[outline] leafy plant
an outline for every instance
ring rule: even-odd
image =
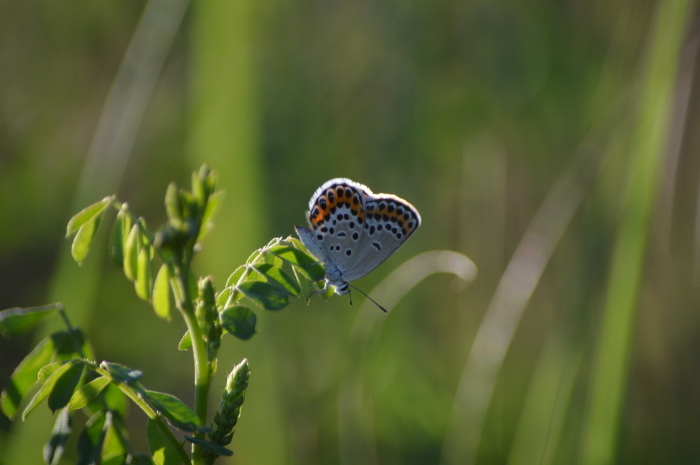
[[[81,410],[89,417],[78,439],[78,464],[211,464],[220,456],[230,456],[233,452],[225,447],[230,443],[248,385],[249,367],[245,359],[230,371],[220,405],[207,427],[207,407],[211,378],[217,369],[217,353],[221,339],[227,333],[244,341],[256,333],[256,313],[249,307],[251,302],[267,310],[279,310],[288,305],[290,297],[302,297],[307,303],[325,274],[324,269],[296,238],[276,238],[254,253],[230,275],[222,291],[216,292],[212,277],[195,277],[190,266],[202,239],[210,229],[223,193],[216,190],[216,174],[205,165],[192,175],[192,190],[179,189],[173,182],[168,188],[165,199],[168,221],[154,234],[150,232],[144,219],[134,215],[126,203],[119,202],[115,196],[107,197],[76,214],[67,225],[67,237],[74,236],[71,255],[80,264],[85,260],[102,219],[111,206],[117,210],[109,243],[109,257],[133,283],[138,297],[151,303],[158,317],[170,320],[173,304],[185,321],[188,329],[179,344],[179,350],[192,349],[195,375],[194,410],[172,395],[149,390],[141,384],[142,371],[107,361],[97,362],[89,342],[82,330],[71,325],[67,312],[60,303],[40,307],[7,309],[0,312],[0,332],[7,337],[23,333],[35,327],[50,315],[59,314],[67,327],[44,338],[15,370],[0,400],[0,408],[10,418],[15,418],[34,384],[40,387],[21,412],[23,420],[45,399],[52,412],[58,412],[53,430],[44,449],[44,461],[48,464],[58,464],[71,433],[75,412]],[[127,396],[148,415],[147,433],[150,455],[132,452],[123,422]],[[189,433],[183,436],[191,445],[191,459],[170,427]]]

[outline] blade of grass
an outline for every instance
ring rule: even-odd
[[[640,114],[632,151],[630,173],[624,210],[614,249],[594,368],[592,372],[590,402],[583,440],[582,461],[584,465],[610,464],[615,460],[617,440],[632,343],[633,330],[636,317],[636,303],[641,280],[652,209],[656,199],[664,151],[667,141],[673,96],[682,41],[689,17],[691,2],[687,0],[667,0],[658,5],[647,54],[640,100]]]

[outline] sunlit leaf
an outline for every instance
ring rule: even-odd
[[[136,292],[139,298],[146,301],[150,301],[152,292],[153,280],[152,271],[152,267],[149,255],[148,248],[142,247],[139,253],[137,265],[138,268],[136,280],[134,284]]]
[[[275,246],[270,249],[270,252],[295,266],[299,267],[299,269],[309,276],[311,280],[316,281],[325,278],[325,270],[315,257],[296,248],[288,246],[281,245],[279,246]]]
[[[127,278],[132,281],[135,281],[137,277],[138,261],[140,244],[139,237],[139,226],[138,223],[133,225],[126,241],[124,252],[124,273]]]
[[[6,337],[18,335],[26,332],[32,329],[40,323],[47,317],[53,314],[57,309],[61,308],[59,304],[53,304],[45,306],[21,308],[19,307],[11,308],[0,311],[0,332]]]
[[[179,350],[183,351],[187,350],[192,346],[192,342],[191,337],[189,331],[187,331],[183,336],[180,341],[178,347]]]
[[[288,304],[288,296],[269,284],[261,281],[247,281],[238,285],[236,288],[241,291],[244,295],[252,300],[257,304],[268,310],[278,310],[284,307]]]
[[[232,334],[240,339],[245,340],[249,339],[256,333],[256,322],[257,318],[254,312],[249,307],[238,305],[224,309],[226,310],[220,313],[220,320],[222,327]]]
[[[153,290],[153,306],[156,314],[162,318],[169,320],[171,312],[170,283],[170,271],[167,264],[163,264],[157,274]]]
[[[48,364],[40,369],[37,376],[37,381],[42,384],[46,382],[54,373],[68,362],[68,360],[61,360]]]
[[[300,288],[293,278],[288,275],[285,271],[278,267],[267,263],[261,263],[253,266],[258,272],[265,276],[267,282],[279,290],[294,296],[298,296],[300,293]]]
[[[66,237],[68,237],[80,229],[85,224],[101,216],[114,197],[110,196],[104,198],[104,199],[89,206],[79,212],[70,219],[68,223]]]
[[[64,363],[50,375],[38,392],[36,393],[23,412],[22,417],[23,420],[48,396],[50,395],[56,383],[61,377],[65,373],[69,370],[75,370],[77,365],[82,372],[82,368],[83,362],[79,360],[72,360]]]
[[[55,338],[56,352],[53,359],[54,361],[67,360],[84,357],[90,361],[94,356],[92,348],[86,339],[82,330],[75,328],[71,332],[63,331],[55,333]]]
[[[111,231],[110,238],[109,254],[112,261],[117,265],[122,267],[124,263],[124,258],[126,243],[133,224],[131,216],[128,212],[126,204],[123,204],[121,209],[117,215]]]
[[[184,435],[184,438],[188,441],[197,445],[203,449],[213,453],[220,456],[229,456],[233,455],[233,452],[219,445],[203,439]]]
[[[217,295],[216,300],[216,304],[217,308],[221,308],[225,306],[228,301],[228,300],[232,293],[232,288],[228,287],[224,289]]]
[[[112,423],[107,429],[101,453],[101,465],[125,465],[129,454],[126,430],[118,415],[112,415]]]
[[[145,393],[151,405],[163,415],[174,426],[185,431],[195,431],[199,422],[197,415],[179,399],[169,394],[153,391],[146,390]]]
[[[223,191],[218,191],[209,196],[203,216],[200,231],[196,241],[201,241],[213,227],[213,220],[218,210],[220,203],[223,198]]]
[[[50,435],[49,440],[45,445],[43,451],[43,458],[46,465],[57,465],[59,462],[64,450],[65,444],[69,437],[72,430],[72,417],[68,409],[64,409],[59,412],[55,421],[54,427]]]
[[[0,403],[2,410],[9,418],[13,419],[20,403],[31,387],[37,380],[37,374],[42,367],[49,363],[54,353],[55,347],[52,335],[46,338],[39,343],[30,354],[28,354],[12,374],[8,385],[2,392]]]
[[[89,419],[79,437],[77,446],[78,454],[77,465],[98,465],[100,461],[102,449],[106,432],[111,423],[112,412],[107,411],[106,413],[100,412],[94,415]]]
[[[232,286],[238,283],[241,278],[246,270],[247,269],[247,265],[241,265],[230,275],[226,282],[225,286],[228,287]]]
[[[311,295],[311,286],[312,282],[297,269],[297,267],[292,267],[292,270],[299,285],[300,289],[300,293],[308,305]]]
[[[149,446],[154,462],[158,465],[180,465],[181,461],[178,453],[167,439],[165,435],[158,427],[154,421],[149,418],[147,421],[147,437]]]
[[[68,408],[72,410],[83,408],[93,399],[108,386],[111,381],[108,377],[101,376],[84,385],[77,391],[72,396],[68,404]]]
[[[81,266],[89,251],[93,241],[101,220],[101,215],[95,217],[81,226],[73,241],[71,251],[73,258]]]

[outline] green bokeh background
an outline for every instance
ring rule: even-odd
[[[468,255],[479,267],[478,279],[462,290],[449,275],[431,276],[404,297],[385,321],[360,375],[369,398],[358,414],[367,429],[358,437],[344,423],[342,377],[362,354],[349,340],[361,298],[294,303],[278,313],[259,310],[259,334],[247,342],[225,339],[212,399],[213,408],[227,369],[247,356],[252,372],[249,390],[233,443],[234,456],[221,464],[470,464],[447,451],[450,439],[477,444],[473,464],[683,464],[700,462],[700,225],[698,214],[700,101],[697,4],[690,1],[613,0],[588,2],[411,0],[367,1],[93,1],[0,0],[0,308],[62,301],[75,321],[86,329],[100,358],[143,369],[145,386],[177,395],[192,405],[192,354],[175,350],[185,323],[160,321],[106,257],[103,233],[82,268],[71,262],[64,224],[80,208],[114,192],[153,227],[164,221],[163,195],[170,180],[186,185],[191,171],[205,161],[217,170],[227,197],[195,267],[221,283],[256,248],[302,224],[309,197],[323,181],[342,176],[407,199],[420,210],[424,223],[410,241],[376,271],[354,283],[368,293],[402,263],[423,251],[449,249]],[[554,248],[520,319],[493,391],[480,432],[455,429],[457,390],[478,330],[506,269],[529,227],[556,224],[571,213],[561,236],[534,240],[505,295],[519,295],[519,284],[533,278],[542,249]],[[37,412],[24,424],[0,417],[0,464],[38,464],[51,421],[49,412]],[[0,343],[0,387],[5,385],[12,370],[47,329]],[[135,450],[147,451],[144,415],[132,408],[129,425]],[[371,454],[358,460],[346,446],[359,437],[369,438]],[[550,209],[536,220],[548,198],[574,210]],[[109,110],[122,106],[121,120],[109,120]],[[567,195],[580,191],[581,201],[567,204]],[[64,463],[75,459],[72,445]]]

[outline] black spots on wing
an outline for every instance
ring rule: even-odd
[[[348,199],[350,199],[352,196],[352,190],[350,188],[346,188],[345,190],[345,194]],[[349,207],[349,204],[348,205]]]
[[[385,202],[381,202],[380,204],[379,202],[378,211],[382,212],[380,211],[382,211],[386,208],[386,204]]]
[[[411,216],[408,212],[406,212],[403,217],[405,221],[406,220],[409,220]]]
[[[373,246],[379,251],[380,251],[382,247],[381,248],[381,244],[375,241],[375,242],[372,243],[372,247]]]
[[[317,236],[316,236],[318,240],[323,240],[323,235],[321,234],[317,234]]]
[[[313,212],[312,212],[311,216],[314,218],[319,215],[320,212],[318,208],[314,208]]]
[[[324,215],[324,219],[325,221],[329,221],[331,217],[332,216],[328,213],[329,214]]]
[[[339,251],[341,247],[339,246],[341,245],[336,245],[335,247],[336,251]]]
[[[335,234],[335,232],[333,227],[332,226],[329,230],[329,231],[331,235]]]
[[[355,222],[354,221],[350,221],[349,226],[350,229],[354,229],[355,225]]]
[[[367,223],[364,224],[364,229],[369,229],[369,224]]]
[[[353,199],[353,205],[358,205],[359,203],[359,197],[356,193]]]
[[[377,222],[378,221],[380,220],[382,216],[378,213],[374,214],[374,218]]]
[[[382,215],[382,220],[385,222],[389,221],[389,216],[387,214],[383,214],[385,215]]]
[[[355,232],[352,234],[352,238],[353,240],[357,240],[359,238],[359,234],[356,232]]]
[[[370,213],[374,211],[375,207],[375,204],[373,203],[368,203],[366,206],[366,211]]]
[[[339,231],[341,232],[338,232],[337,236],[340,237],[345,237],[348,235],[343,231]]]
[[[321,210],[325,210],[327,207],[327,202],[325,197],[321,197],[318,202],[319,207],[320,205]]]
[[[346,252],[345,252],[347,256],[350,256],[352,254],[352,250],[351,249],[347,249]]]
[[[389,213],[393,213],[395,209],[395,205],[393,203],[389,203],[387,209],[387,210]]]
[[[339,199],[343,197],[344,193],[344,191],[343,187],[337,187],[336,192]]]
[[[362,225],[364,221],[362,217],[358,217],[358,224]]]
[[[321,228],[321,232],[323,233],[327,233],[328,232],[328,228],[324,226],[324,227]]]
[[[344,220],[346,220],[346,221],[350,219],[350,218],[349,214],[345,213],[343,216]]]
[[[330,209],[330,213],[333,214],[336,212],[337,208],[338,207],[334,206]]]
[[[397,225],[401,228],[403,228],[404,224],[403,221],[399,220],[398,219]]]
[[[333,203],[335,198],[335,197],[334,193],[332,189],[329,189],[327,192],[327,197],[329,202]]]
[[[397,209],[397,215],[402,216],[404,212],[402,207],[399,206]]]
[[[399,231],[396,235],[397,239],[399,239],[399,241],[402,237],[402,233],[400,232]]]
[[[380,223],[378,226],[377,224],[377,231],[382,231],[383,227]]]
[[[397,227],[396,229],[395,227],[391,229],[391,231],[394,235],[395,234],[398,232]]]
[[[336,225],[337,223],[338,222],[334,219],[332,222],[333,225]]]
[[[375,227],[373,224],[369,229],[369,234],[372,235],[373,235],[375,231]]]
[[[354,216],[357,216],[358,215],[358,211],[356,210],[351,210],[351,214]]]
[[[413,229],[414,223],[415,222],[411,221],[408,223],[408,227],[411,229]]]

